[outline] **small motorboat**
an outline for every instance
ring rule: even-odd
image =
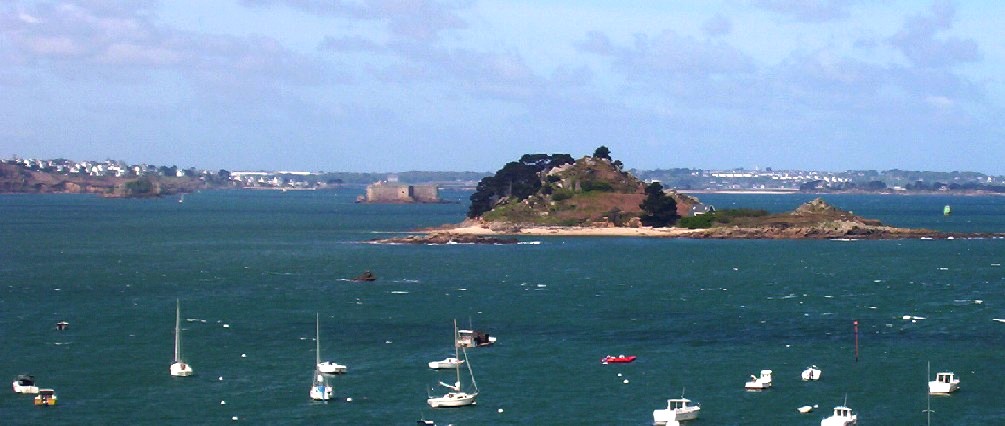
[[[490,346],[496,344],[496,337],[492,336],[485,332],[474,330],[458,330],[458,336],[456,340],[456,346],[465,348]]]
[[[448,357],[443,360],[429,362],[428,365],[430,369],[452,369],[464,363],[464,360],[453,357]]]
[[[39,406],[52,406],[56,405],[57,401],[57,397],[55,394],[53,389],[40,389],[37,396],[34,399],[34,405]]]
[[[812,412],[815,408],[819,408],[817,404],[813,404],[815,405],[808,405],[802,406],[797,408],[797,411],[802,414],[806,414]]]
[[[667,399],[667,409],[658,409],[653,411],[654,425],[672,425],[678,422],[696,419],[700,410],[700,404],[692,404],[692,401],[683,397],[679,398]]]
[[[65,321],[60,321],[56,323],[56,330],[62,331],[67,329],[69,325],[69,322]]]
[[[814,365],[813,365],[802,371],[801,375],[802,381],[814,381],[819,380],[821,373],[823,372]]]
[[[19,374],[12,383],[14,393],[31,394],[38,394],[40,389],[36,386],[34,376],[27,374]]]
[[[755,391],[769,389],[772,385],[772,370],[760,370],[760,377],[755,376],[751,375],[752,380],[745,383],[745,388],[748,390],[753,390]]]
[[[617,356],[608,355],[602,358],[601,361],[602,364],[619,363],[631,363],[638,357],[634,355],[624,355],[622,354]]]
[[[821,426],[853,426],[857,425],[857,415],[853,413],[852,409],[846,406],[836,406],[832,416],[822,419]]]
[[[371,271],[367,270],[365,272],[353,278],[353,281],[360,282],[371,282],[376,280],[376,277]]]
[[[959,389],[960,381],[957,377],[956,379],[953,372],[940,372],[936,374],[936,379],[928,382],[929,393],[940,395],[953,393]]]

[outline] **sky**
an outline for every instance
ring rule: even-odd
[[[568,153],[579,159],[603,144],[628,168],[887,170],[975,171],[1005,176],[1005,42],[1005,2],[922,0],[692,0],[688,1],[590,0],[5,0],[0,1],[0,157],[121,161],[206,169],[383,172],[418,170],[491,172],[527,153]]]

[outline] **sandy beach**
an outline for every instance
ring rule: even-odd
[[[522,235],[535,236],[590,236],[613,237],[685,237],[700,230],[695,230],[679,228],[662,228],[642,227],[636,228],[614,227],[607,228],[597,227],[542,226],[531,226],[508,229],[494,230],[482,225],[466,225],[453,228],[443,229],[439,231],[465,235],[500,236],[518,236]]]

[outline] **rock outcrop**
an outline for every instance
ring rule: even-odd
[[[425,235],[413,235],[402,237],[397,237],[382,239],[374,239],[369,242],[379,244],[425,244],[429,245],[450,244],[514,244],[518,242],[517,238],[507,237],[498,237],[474,235],[454,234],[442,232],[438,232]]]

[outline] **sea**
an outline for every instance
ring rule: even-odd
[[[361,188],[326,191],[203,191],[179,199],[104,199],[87,195],[0,195],[0,376],[35,375],[39,386],[55,389],[59,403],[53,407],[34,407],[30,396],[0,391],[0,424],[144,425],[263,424],[413,425],[422,418],[444,425],[650,425],[653,411],[682,395],[702,406],[696,425],[816,425],[839,404],[855,409],[861,425],[1005,425],[1005,324],[1005,300],[1005,239],[840,241],[710,240],[603,237],[522,237],[516,245],[377,245],[369,241],[464,219],[469,192],[441,191],[448,204],[374,205],[353,203]],[[912,195],[823,195],[830,204],[891,225],[961,232],[1005,232],[1005,196]],[[480,393],[475,406],[431,409],[425,399],[456,379],[452,371],[431,371],[426,364],[453,354],[453,323],[483,331],[498,338],[496,345],[466,351]],[[745,207],[783,213],[817,196],[808,194],[698,194],[702,201],[719,209]],[[348,374],[331,378],[336,398],[324,404],[308,399],[318,343],[322,358],[348,365]],[[171,377],[176,303],[180,303],[183,358],[195,368],[192,378]],[[928,396],[926,382],[941,370],[955,372],[962,390],[950,396]],[[745,391],[744,383],[764,369],[773,370],[773,388],[759,392]],[[812,364],[823,370],[820,381],[801,382],[800,372]],[[634,363],[601,365],[602,356],[637,355]],[[374,283],[349,280],[367,269],[378,277]],[[320,342],[315,342],[315,315],[320,314]],[[819,407],[805,415],[795,409],[806,405]],[[56,331],[55,322],[69,321],[69,329]],[[466,369],[461,382],[471,386]]]

